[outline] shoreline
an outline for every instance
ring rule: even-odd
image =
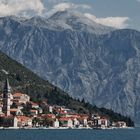
[[[0,127],[0,130],[112,130],[123,129],[121,130],[128,129],[134,129],[137,127],[126,127],[122,128],[116,127],[102,128],[89,128],[91,127],[85,128],[87,127],[79,128],[75,128],[61,127],[57,128],[51,127],[40,127],[38,128],[34,127],[30,128],[26,127],[22,128],[16,127]]]

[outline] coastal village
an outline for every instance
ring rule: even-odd
[[[52,105],[47,104],[47,100],[40,103],[33,102],[30,97],[30,96],[25,93],[17,92],[11,92],[11,88],[9,84],[9,80],[7,79],[4,84],[3,91],[4,92],[0,94],[0,128],[3,129],[10,128],[17,129],[21,128],[34,129],[65,129],[69,128],[74,129],[94,129],[92,128],[99,129],[122,128],[126,128],[127,126],[125,122],[124,121],[114,122],[110,122],[110,120],[106,117],[102,117],[98,114],[91,114],[91,117],[87,114],[79,114],[76,112],[64,106]]]

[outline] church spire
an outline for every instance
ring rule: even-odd
[[[11,92],[11,88],[9,84],[9,80],[7,79],[6,79],[3,90],[3,93],[7,92],[5,93],[10,93]]]
[[[9,80],[7,79],[6,79],[3,90],[3,114],[4,112],[6,116],[9,116],[10,114],[10,98],[11,92],[11,88],[9,84]]]

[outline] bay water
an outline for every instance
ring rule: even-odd
[[[65,129],[67,130],[61,129],[37,129],[33,130],[27,129],[29,130],[24,129],[14,130],[0,130],[0,140],[140,140],[140,128],[136,128],[132,129],[123,129],[105,130],[83,130],[85,129],[81,130],[77,129],[78,130],[70,129]]]

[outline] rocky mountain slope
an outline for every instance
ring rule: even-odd
[[[102,108],[99,108],[95,106],[90,105],[89,103],[85,103],[83,99],[82,102],[81,102],[72,98],[66,93],[57,87],[51,84],[47,81],[43,80],[36,75],[28,69],[23,66],[10,58],[4,54],[0,51],[0,94],[2,93],[2,89],[4,81],[8,78],[10,82],[10,84],[12,88],[12,92],[15,91],[20,91],[29,95],[30,95],[31,99],[32,100],[36,102],[40,103],[45,100],[46,102],[46,99],[48,103],[54,105],[58,105],[65,106],[77,112],[81,113],[85,113],[90,115],[90,113],[97,113],[101,115],[101,116],[105,116],[109,118],[112,121],[117,121],[122,120],[127,122],[128,126],[133,126],[134,124],[132,120],[131,122],[131,119],[127,117],[125,117],[117,113],[114,113],[113,111]]]
[[[140,32],[133,30],[125,29],[121,30],[117,30],[94,23],[85,17],[73,13],[63,12],[58,12],[48,19],[37,17],[30,19],[20,19],[13,17],[5,17],[0,19],[0,50],[1,50],[11,57],[24,65],[45,79],[47,79],[54,84],[62,88],[74,97],[82,99],[84,97],[86,101],[96,105],[112,109],[124,115],[131,116],[136,122],[140,121],[140,96],[139,92],[140,88]]]

